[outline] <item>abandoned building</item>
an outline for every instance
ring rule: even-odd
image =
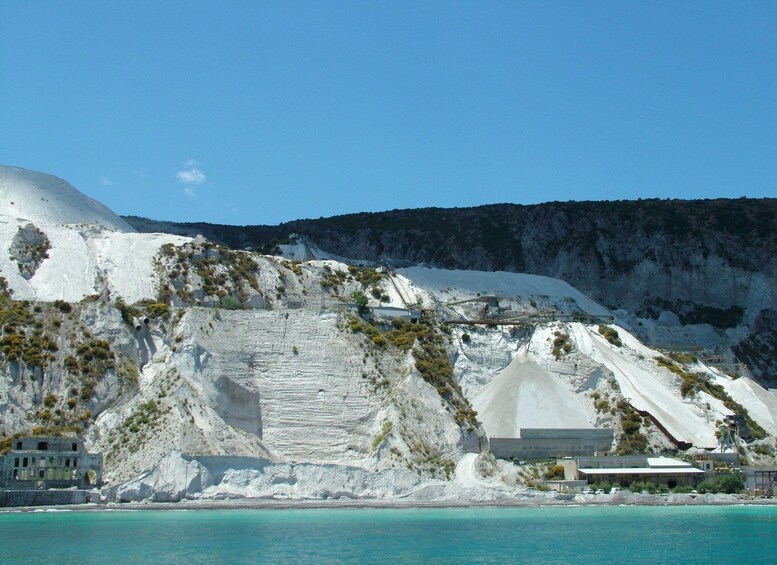
[[[606,452],[610,450],[614,437],[612,429],[576,428],[521,428],[519,438],[503,438],[489,437],[490,450],[497,458],[516,460],[531,460],[570,456],[578,456],[593,455],[598,452]]]
[[[44,436],[42,437],[21,437],[13,440],[10,451],[5,455],[0,457],[0,489],[15,490],[38,490],[76,488],[81,489],[89,489],[98,488],[101,484],[103,463],[101,454],[93,454],[86,451],[81,440],[74,438]]]

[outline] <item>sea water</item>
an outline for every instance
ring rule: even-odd
[[[777,507],[629,507],[614,507],[426,509],[351,509],[103,511],[97,512],[62,511],[0,514],[0,561],[24,563],[432,563],[744,563],[774,563],[777,559]]]

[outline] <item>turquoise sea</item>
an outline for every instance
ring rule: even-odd
[[[19,563],[466,563],[773,563],[777,558],[777,507],[629,507],[423,509],[325,509],[112,511],[98,512],[62,511],[0,514],[0,561]]]

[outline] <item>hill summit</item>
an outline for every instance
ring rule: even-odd
[[[136,231],[126,222],[104,205],[84,195],[69,183],[54,176],[15,167],[0,166],[0,207],[7,215],[27,220],[36,224],[50,225],[65,224],[94,224],[123,232]]]

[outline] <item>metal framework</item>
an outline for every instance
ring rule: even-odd
[[[764,496],[770,497],[774,496],[774,491],[777,484],[777,470],[754,470],[755,488],[756,493],[759,493]]]
[[[587,324],[610,324],[614,322],[614,316],[596,315],[592,315],[584,313],[572,314],[557,314],[509,315],[475,319],[468,319],[462,318],[445,320],[445,323],[452,325],[488,325],[492,326],[507,325],[533,326],[557,321],[574,322],[579,322]]]

